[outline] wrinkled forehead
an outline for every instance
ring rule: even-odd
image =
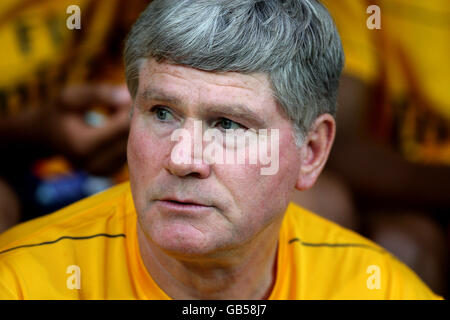
[[[143,62],[139,73],[140,81],[137,96],[138,101],[143,102],[151,100],[166,101],[171,102],[176,105],[185,105],[189,102],[196,103],[213,110],[234,110],[233,114],[250,115],[256,119],[261,119],[260,123],[261,127],[270,127],[270,123],[274,124],[271,120],[284,116],[275,98],[267,75],[263,73],[215,72],[200,70],[178,64],[157,61],[153,59],[148,59]]]
[[[139,60],[139,80],[151,80],[153,75],[160,74],[166,74],[181,78],[186,78],[188,77],[193,81],[201,79],[220,86],[228,86],[250,90],[257,90],[259,94],[264,93],[272,94],[272,89],[268,74],[260,72],[256,73],[246,73],[230,71],[207,71],[193,68],[189,66],[178,64],[168,60],[157,61],[153,58]]]
[[[173,102],[181,101],[183,96],[188,97],[191,101],[216,103],[220,104],[229,102],[234,104],[242,102],[255,112],[262,112],[266,113],[276,109],[276,102],[266,74],[260,73],[255,73],[247,74],[236,72],[215,72],[199,70],[186,66],[165,62],[161,63],[157,62],[153,59],[148,59],[146,62],[142,63],[139,74],[140,81],[137,96],[137,100],[142,101],[148,100],[154,94],[177,98]]]

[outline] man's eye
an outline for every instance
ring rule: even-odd
[[[245,127],[231,120],[224,118],[223,118],[218,121],[217,121],[216,125],[220,126],[220,128],[225,130],[234,129],[246,129]]]
[[[168,121],[172,119],[173,119],[173,115],[169,111],[162,107],[156,106],[151,109],[151,113],[152,111],[160,121]]]

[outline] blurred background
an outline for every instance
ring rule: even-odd
[[[339,93],[336,141],[324,172],[311,190],[295,193],[293,200],[312,211],[370,238],[384,247],[413,269],[434,291],[448,299],[449,278],[450,215],[450,0],[322,0],[335,20],[341,36],[346,56],[346,62]],[[20,222],[46,214],[128,179],[126,163],[126,146],[130,100],[125,84],[122,57],[124,39],[133,22],[150,1],[129,0],[1,0],[0,8],[0,233]],[[74,12],[65,12],[71,4],[80,7],[80,29],[70,30],[66,24]],[[367,22],[373,13],[366,13],[370,4],[380,7],[380,29],[369,29]]]

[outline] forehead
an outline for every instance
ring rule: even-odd
[[[204,83],[218,86],[234,88],[262,93],[272,95],[270,83],[266,74],[262,73],[245,74],[237,72],[212,72],[204,71],[181,65],[174,64],[166,62],[158,62],[154,59],[148,59],[142,62],[140,72],[140,80],[149,83],[159,82],[151,80],[163,80],[165,76],[169,76],[188,80],[192,83],[204,82]]]
[[[168,103],[173,106],[180,107],[185,113],[195,117],[207,116],[210,112],[216,114],[223,113],[224,117],[235,117],[231,120],[248,119],[250,127],[287,129],[292,128],[292,124],[274,97],[268,76],[263,73],[246,74],[235,72],[209,72],[196,69],[190,67],[163,62],[157,62],[151,58],[142,61],[139,76],[139,86],[136,98],[137,105],[144,106],[156,100],[160,103]]]

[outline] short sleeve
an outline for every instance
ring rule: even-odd
[[[392,257],[390,263],[390,273],[388,298],[394,300],[442,300],[443,298],[432,291],[411,269],[394,257]]]

